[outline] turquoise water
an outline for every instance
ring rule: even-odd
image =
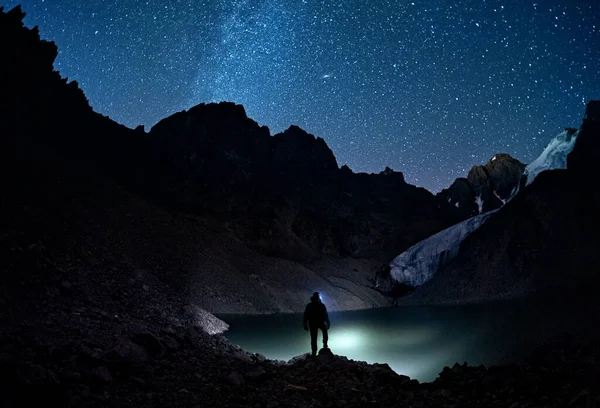
[[[582,323],[587,313],[582,313],[580,308],[560,306],[545,302],[541,304],[522,301],[483,305],[398,307],[346,312],[330,312],[331,324],[329,346],[335,354],[346,356],[351,359],[389,364],[394,371],[422,381],[433,381],[445,366],[466,361],[472,365],[489,365],[512,361],[527,354],[542,341],[570,330]],[[230,329],[225,335],[233,343],[239,345],[248,351],[262,354],[271,359],[285,360],[310,351],[309,334],[302,329],[302,314],[286,314],[282,315],[218,315],[230,325]],[[319,346],[322,341],[319,332]]]

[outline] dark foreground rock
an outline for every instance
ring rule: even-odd
[[[423,383],[395,373],[385,364],[368,364],[321,351],[317,357],[300,356],[287,363],[268,360],[259,355],[246,353],[230,343],[221,335],[209,335],[198,328],[156,330],[143,336],[152,336],[164,352],[154,355],[151,347],[147,348],[134,342],[135,336],[115,335],[116,345],[91,338],[74,342],[54,343],[48,338],[32,338],[22,334],[4,334],[0,356],[1,401],[4,408],[23,407],[39,404],[69,407],[380,407],[400,406],[429,407],[592,407],[600,402],[600,356],[597,339],[586,339],[577,343],[564,339],[542,346],[522,363],[488,368],[458,364],[444,369],[433,383]],[[32,330],[24,324],[21,329]]]

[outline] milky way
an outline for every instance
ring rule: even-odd
[[[275,133],[295,124],[326,140],[340,164],[348,164],[354,171],[379,172],[387,166],[404,173],[408,182],[436,191],[448,186],[455,177],[464,176],[472,165],[486,162],[494,153],[505,152],[525,162],[533,160],[563,127],[579,127],[587,100],[600,98],[600,5],[595,1],[410,1],[248,0],[244,1],[148,0],[24,0],[20,2],[0,0],[0,4],[10,8],[21,2],[28,26],[39,25],[42,37],[56,42],[61,52],[55,66],[62,75],[78,81],[94,109],[132,128],[141,123],[149,127],[164,117],[202,102],[227,100],[243,104],[249,116]]]

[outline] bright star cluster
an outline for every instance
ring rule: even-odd
[[[456,177],[465,176],[472,165],[484,163],[496,153],[508,153],[525,162],[531,162],[563,127],[579,127],[587,100],[600,98],[600,6],[596,0],[494,0],[233,0],[0,0],[0,4],[11,8],[21,3],[29,26],[39,25],[42,38],[56,41],[60,53],[55,66],[62,75],[78,81],[95,110],[131,127],[143,124],[148,128],[164,117],[202,102],[231,101],[245,105],[248,116],[277,133],[294,124],[326,140],[340,164],[347,164],[356,172],[380,172],[387,166],[404,173],[407,181],[435,192],[448,186]]]

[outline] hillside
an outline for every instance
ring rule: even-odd
[[[600,148],[600,101],[593,101],[588,104],[583,121],[572,152],[568,156],[566,169],[541,172],[532,183],[523,188],[512,200],[487,219],[486,223],[465,239],[456,258],[431,279],[402,301],[409,303],[478,301],[534,294],[557,296],[564,298],[595,297],[594,291],[597,286],[600,267],[597,250],[600,246],[596,225],[600,225],[600,197],[597,180],[599,174],[596,165]]]

